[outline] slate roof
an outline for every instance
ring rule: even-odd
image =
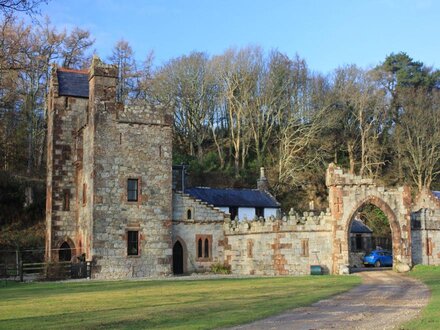
[[[266,192],[256,189],[224,189],[200,187],[191,188],[185,189],[185,193],[186,193],[193,197],[201,200],[217,207],[254,207],[275,208],[279,208],[280,205],[273,196]]]
[[[440,200],[440,191],[432,191],[433,195],[438,199]]]
[[[353,233],[373,233],[373,231],[366,225],[360,220],[354,219],[352,223],[350,232]]]
[[[88,75],[87,71],[78,70],[74,70],[59,68],[57,71],[57,75],[59,88],[58,93],[61,96],[68,96],[88,98],[89,96],[89,88]]]

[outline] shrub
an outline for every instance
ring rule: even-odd
[[[231,274],[231,269],[230,265],[223,264],[219,262],[216,263],[212,265],[211,266],[211,272],[215,274]]]

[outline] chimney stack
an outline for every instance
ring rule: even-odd
[[[269,187],[267,178],[265,176],[265,172],[264,167],[261,167],[260,170],[260,177],[257,181],[257,189],[264,191],[267,191]]]

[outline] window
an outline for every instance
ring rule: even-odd
[[[70,191],[67,189],[63,191],[63,211],[69,211],[70,209]]]
[[[238,207],[229,207],[229,211],[231,219],[231,220],[235,220],[236,217],[238,217]]]
[[[361,234],[356,234],[355,242],[356,246],[356,251],[359,251],[363,249],[363,239]]]
[[[128,231],[127,234],[127,255],[131,256],[135,256],[139,255],[139,232],[137,231]]]
[[[263,217],[264,219],[264,208],[262,207],[259,207],[255,208],[255,214],[257,218]]]
[[[198,241],[198,252],[197,257],[199,258],[203,258],[203,253],[202,255],[203,247],[203,242],[201,238],[199,238]]]
[[[192,218],[192,210],[191,209],[187,209],[187,215],[186,213],[187,219],[187,220],[191,220]]]
[[[196,235],[197,258],[198,261],[211,261],[212,255],[212,235]]]
[[[204,245],[204,258],[209,258],[210,256],[210,251],[209,251],[210,249],[209,242],[208,238],[205,238]]]
[[[137,202],[138,200],[138,179],[128,179],[127,182],[127,201],[133,202]]]
[[[302,239],[301,242],[301,256],[305,257],[309,256],[309,244],[308,239]]]

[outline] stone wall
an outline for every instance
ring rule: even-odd
[[[321,265],[326,273],[330,272],[332,264],[331,253],[332,248],[331,235],[331,217],[329,213],[317,215],[307,212],[300,216],[291,211],[289,215],[279,219],[272,217],[267,218],[263,221],[231,222],[226,222],[224,226],[225,236],[225,262],[230,265],[233,273],[241,274],[270,275],[301,275],[310,274],[310,265]]]
[[[224,238],[223,225],[225,220],[229,219],[229,216],[218,209],[186,194],[177,192],[173,194],[173,245],[177,240],[181,243],[184,249],[184,273],[200,272],[209,271],[210,267],[213,263],[224,263]],[[197,237],[209,237],[211,246],[210,249],[211,253],[210,257],[206,259],[197,257]]]
[[[413,207],[413,211],[411,220],[412,224],[412,255],[414,264],[440,265],[440,201],[433,195],[431,191],[422,191],[416,198]]]

